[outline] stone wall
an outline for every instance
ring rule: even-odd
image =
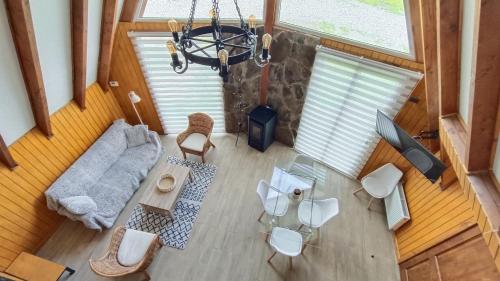
[[[268,104],[278,112],[278,122],[276,130],[276,140],[290,146],[294,145],[292,134],[296,136],[307,89],[316,52],[315,47],[320,44],[320,38],[306,35],[296,31],[291,31],[275,27],[273,33],[273,40],[271,48],[271,56],[268,95]],[[259,104],[261,70],[252,60],[240,64],[231,66],[230,70],[229,81],[224,84],[224,106],[226,131],[232,133],[237,132],[238,117],[243,123],[242,131],[246,133],[247,127],[246,115]],[[242,112],[238,108],[238,104],[240,100],[248,106]],[[261,27],[257,32],[260,39],[263,31]],[[260,45],[257,50],[261,50]]]
[[[296,135],[298,128],[302,110],[316,52],[316,46],[320,44],[320,37],[310,36],[300,32],[287,30],[275,27],[273,33],[273,40],[271,48],[271,55],[270,72],[268,94],[268,104],[278,112],[278,122],[276,130],[276,140],[286,145],[293,146],[293,139]]]
[[[250,60],[230,67],[229,81],[223,84],[225,122],[226,132],[232,133],[236,133],[238,129],[237,125],[239,120],[243,123],[242,132],[247,132],[247,114],[256,107],[259,103],[260,88],[261,68],[256,65],[253,60]],[[263,27],[257,29],[257,33],[260,39],[263,33]],[[243,110],[240,110],[238,105],[241,102],[247,105]],[[257,49],[260,50],[260,44]]]

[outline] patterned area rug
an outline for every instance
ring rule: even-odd
[[[209,187],[215,177],[216,171],[216,166],[211,164],[206,164],[180,159],[173,156],[169,156],[167,162],[173,164],[185,166],[191,168],[192,180],[185,185],[176,204],[174,212],[175,219],[154,213],[146,214],[139,205],[135,207],[127,222],[126,227],[134,229],[159,234],[164,244],[174,248],[181,249],[185,248],[192,232],[193,226]]]

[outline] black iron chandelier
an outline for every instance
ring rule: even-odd
[[[246,23],[243,19],[238,5],[237,0],[233,0],[239,17],[240,26],[222,25],[220,23],[218,0],[212,0],[212,8],[209,13],[211,20],[211,25],[193,28],[194,15],[197,0],[192,0],[190,14],[186,25],[182,27],[182,32],[179,37],[179,25],[176,20],[172,19],[167,22],[172,33],[173,39],[167,42],[167,48],[171,56],[172,61],[171,65],[176,73],[180,74],[184,73],[188,69],[188,65],[193,63],[210,66],[215,71],[219,71],[219,75],[223,78],[224,82],[228,82],[229,66],[253,59],[257,66],[262,67],[268,64],[271,57],[269,53],[269,49],[272,39],[271,35],[266,33],[262,37],[262,51],[261,55],[256,55],[257,47],[256,20],[255,16],[251,15]],[[181,52],[186,62],[181,61],[178,56],[177,51]],[[217,56],[213,57],[208,53],[213,53],[214,48]],[[201,47],[197,44],[204,45]]]

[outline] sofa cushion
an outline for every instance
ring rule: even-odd
[[[73,197],[68,197],[60,200],[60,204],[68,210],[74,214],[83,215],[91,212],[95,212],[97,210],[97,206],[95,202],[90,197],[86,196],[71,196]]]
[[[207,138],[206,136],[200,133],[191,133],[181,144],[180,146],[182,147],[190,150],[202,152],[205,143]]]
[[[117,259],[120,264],[124,266],[131,266],[135,265],[143,259],[149,247],[157,235],[154,234],[131,229],[127,229],[124,234],[118,250]]]
[[[124,130],[126,136],[127,142],[127,148],[135,147],[147,143],[149,140],[148,131],[146,126],[144,125],[138,125],[131,127]]]

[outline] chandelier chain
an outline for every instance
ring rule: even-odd
[[[239,17],[241,26],[243,28],[245,25],[243,18],[241,14],[241,12],[239,6],[237,2],[237,0],[234,0],[234,3]]]
[[[218,0],[212,0],[213,7],[212,7],[215,14],[216,23],[217,27],[221,28],[220,27],[220,18],[219,14],[220,12]],[[219,34],[219,35],[220,36],[222,34]],[[220,32],[220,30],[218,31]]]
[[[192,4],[190,9],[190,13],[187,24],[186,29],[187,33],[190,34],[190,32],[191,32],[194,19],[194,15],[196,7],[197,0],[192,0]]]

